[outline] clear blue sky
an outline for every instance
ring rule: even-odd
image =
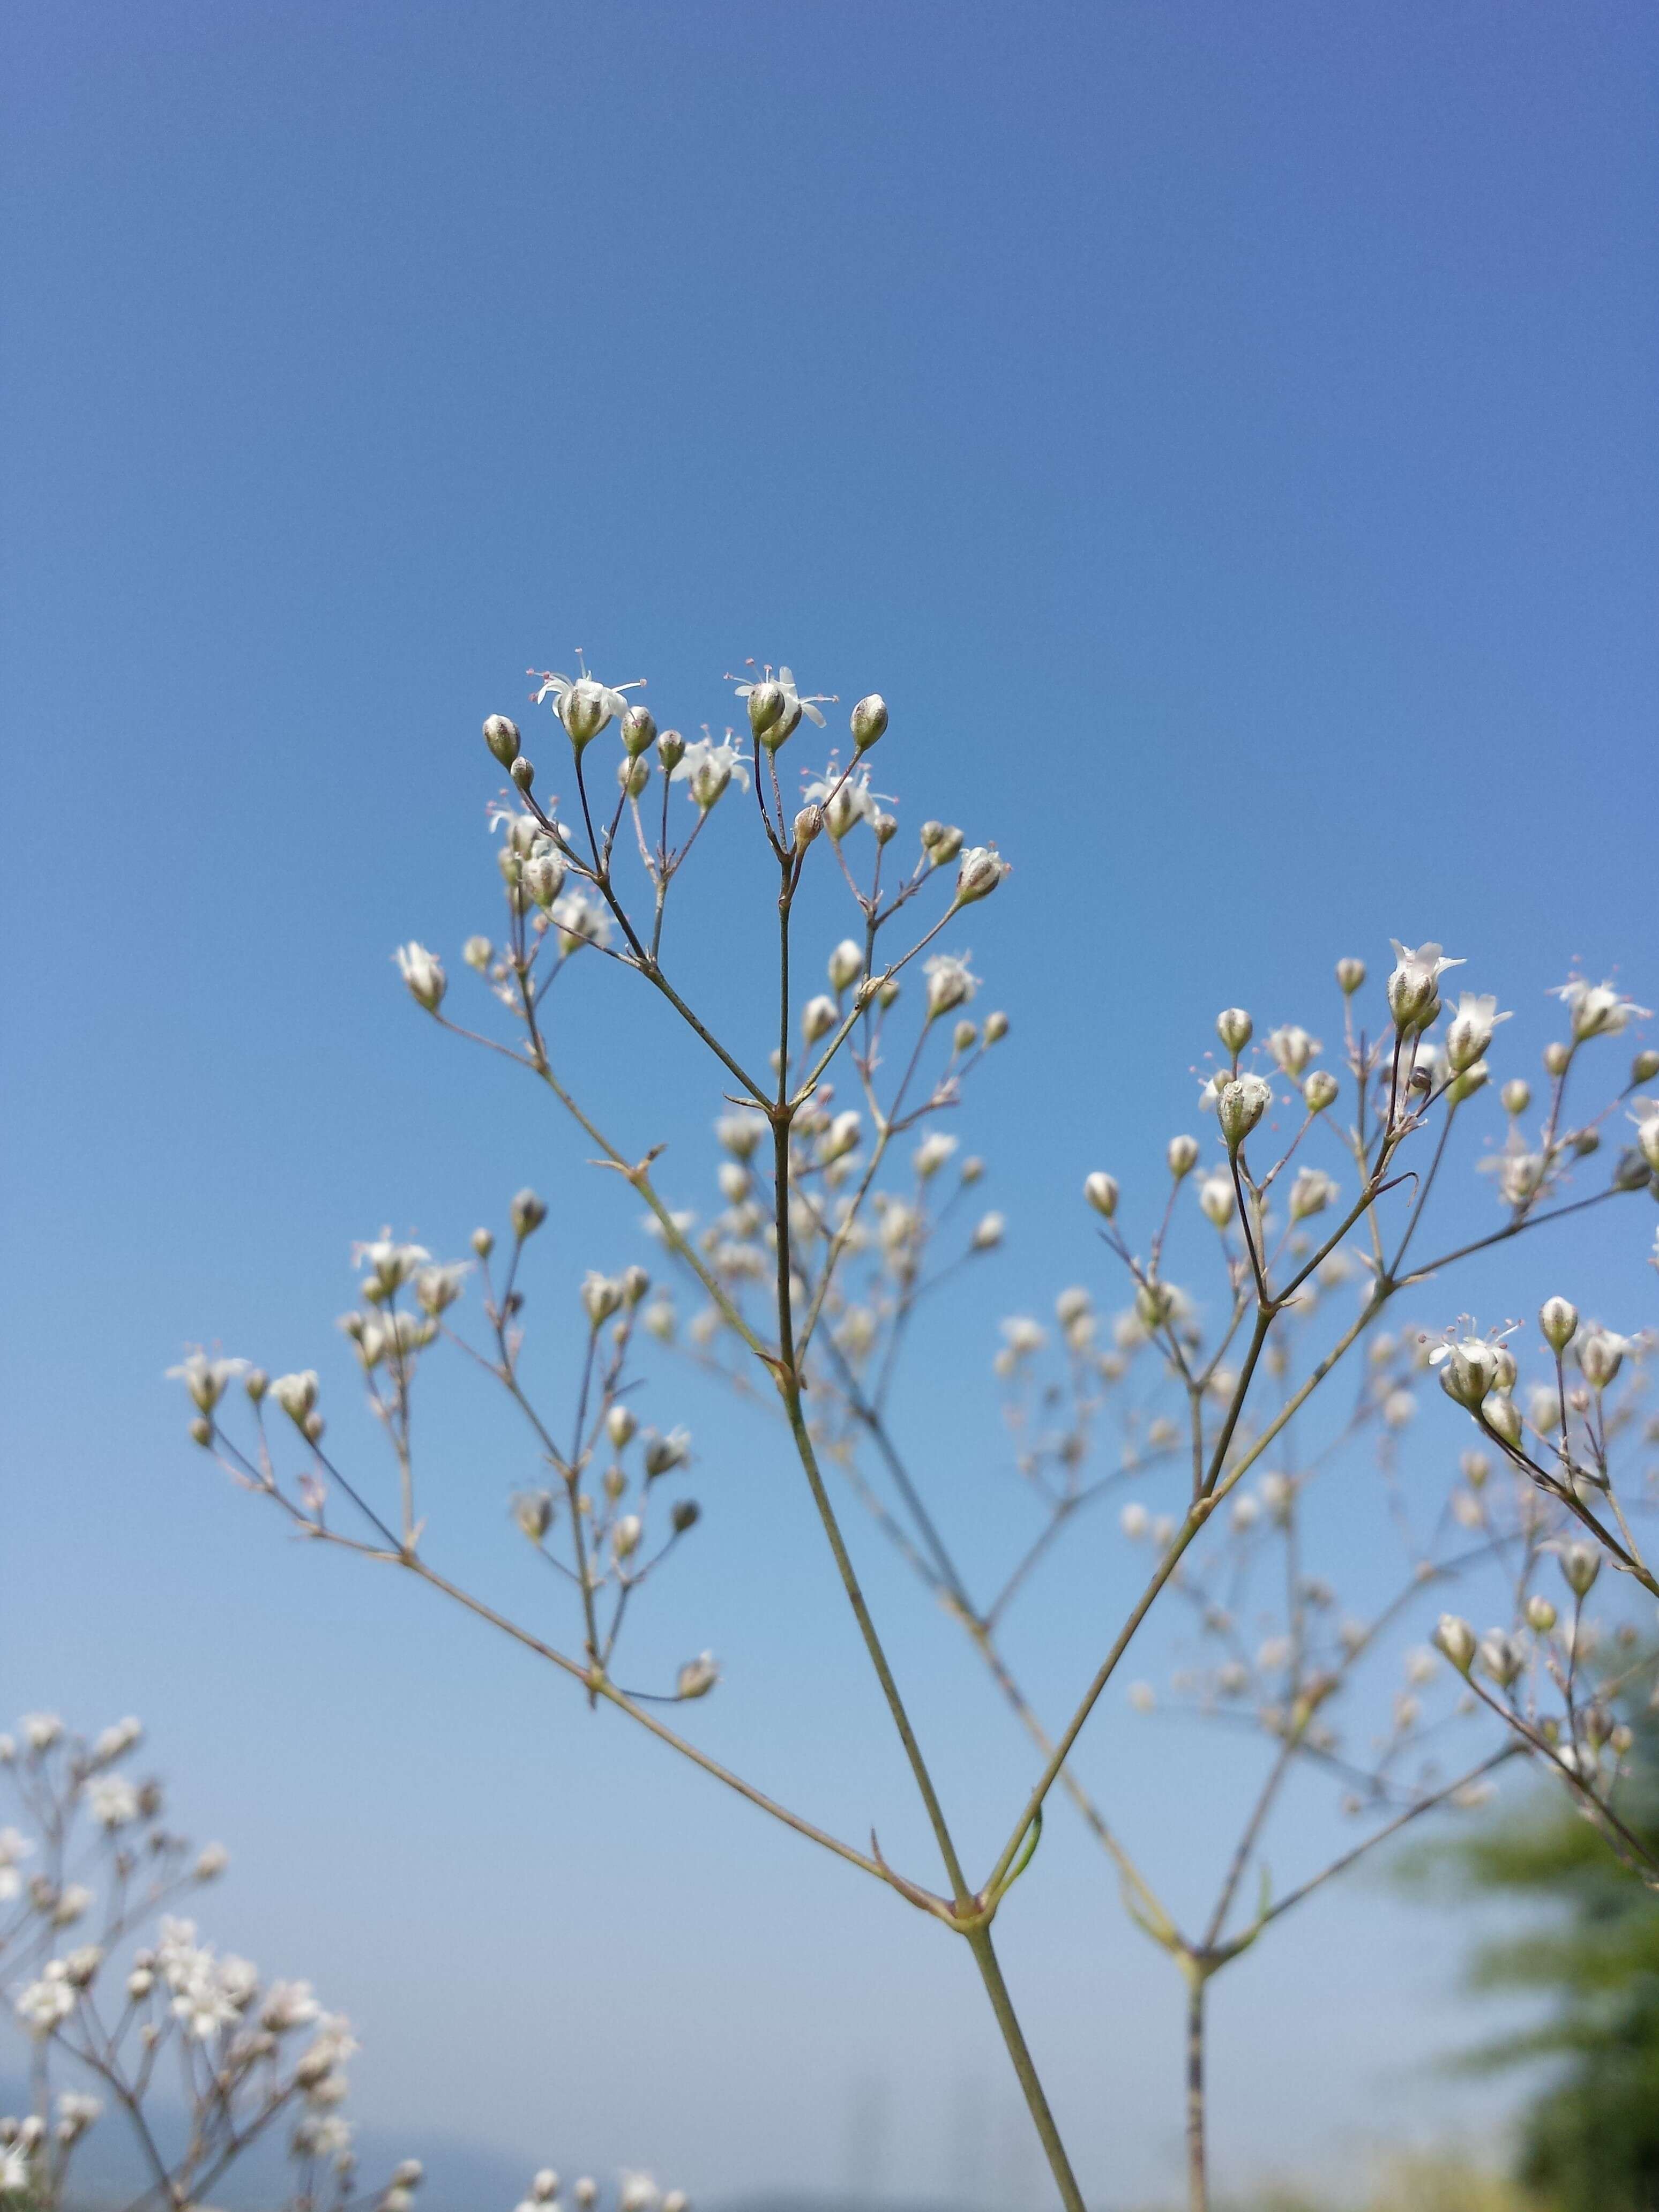
[[[979,5],[103,5],[17,6],[3,28],[7,1158],[0,1705],[146,1714],[188,1812],[237,1850],[219,1922],[242,1948],[322,1980],[364,2023],[363,2103],[380,2119],[420,2112],[530,2154],[644,2158],[699,2186],[836,2179],[860,2081],[893,2075],[893,2185],[945,2187],[949,2115],[1001,2064],[945,1945],[408,1594],[284,1545],[191,1455],[163,1367],[202,1335],[283,1366],[325,1360],[343,1397],[346,1244],[387,1219],[447,1249],[532,1179],[557,1201],[548,1283],[632,1254],[632,1216],[522,1094],[419,1025],[387,963],[411,933],[448,949],[491,915],[478,720],[580,645],[610,677],[648,673],[660,719],[714,720],[744,654],[787,659],[815,689],[890,699],[883,787],[999,840],[1018,872],[968,939],[1018,1026],[974,1113],[1013,1231],[1000,1270],[925,1349],[952,1451],[975,1446],[994,1319],[1099,1266],[1074,1194],[1089,1166],[1153,1176],[1220,1004],[1328,1024],[1334,957],[1437,936],[1520,1012],[1499,1053],[1532,1066],[1569,955],[1656,1005],[1656,16],[1642,6]],[[830,1816],[921,1845],[831,1589],[763,1440],[690,1401],[710,1524],[663,1632],[675,1653],[717,1643],[732,1667],[708,1730]],[[1310,1915],[1221,2007],[1217,2133],[1242,2176],[1285,2133],[1327,2165],[1418,2103],[1417,2058],[1454,2033],[1448,1931],[1372,1899],[1333,1960],[1339,1914]],[[1172,1986],[1059,1821],[1006,1942],[1091,2183],[1104,2200],[1158,2186],[1176,2138]],[[998,1832],[1024,1758],[974,1684],[963,1722],[957,1648],[879,1565],[873,1585],[971,1828]],[[595,990],[596,1089],[645,1146],[680,1109],[678,1047]],[[1197,1866],[1195,1772],[1114,1712],[1099,1756]],[[488,1571],[515,1463],[495,1431],[452,1504],[459,1556]],[[1571,1249],[1631,1322],[1650,1286],[1635,1231]],[[748,954],[710,886],[701,971]]]

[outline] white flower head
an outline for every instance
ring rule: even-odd
[[[628,690],[644,687],[644,678],[611,687],[588,673],[579,653],[579,675],[574,680],[559,672],[542,672],[540,687],[533,697],[538,705],[551,699],[556,713],[579,751],[613,719],[626,714],[628,704],[624,695]]]
[[[244,1359],[210,1358],[199,1346],[191,1351],[180,1364],[167,1370],[167,1379],[182,1381],[199,1412],[210,1414],[232,1380],[246,1370],[248,1363]]]
[[[971,1002],[981,981],[971,973],[968,964],[972,954],[955,955],[941,953],[930,957],[925,963],[927,1013],[930,1020]]]
[[[1569,1011],[1574,1042],[1583,1042],[1598,1036],[1616,1034],[1623,1030],[1631,1018],[1648,1018],[1650,1012],[1620,994],[1610,980],[1592,987],[1583,977],[1575,975],[1550,993],[1564,1000]]]
[[[745,791],[750,786],[750,774],[732,732],[728,731],[718,744],[709,734],[688,744],[680,761],[672,772],[671,781],[687,783],[692,800],[705,815],[717,802],[734,779]]]
[[[821,706],[834,702],[831,695],[799,695],[791,668],[783,665],[774,672],[769,664],[756,677],[736,684],[735,696],[749,704],[751,724],[767,748],[775,750],[793,732],[804,717],[822,729],[825,724]]]
[[[416,941],[412,940],[397,949],[393,957],[411,996],[426,1010],[435,1014],[447,990],[447,980],[441,959]]]
[[[613,933],[610,914],[604,905],[582,890],[572,889],[554,902],[550,910],[550,921],[558,935],[560,953],[566,956],[587,945],[607,947]]]
[[[1481,1060],[1491,1042],[1495,1026],[1512,1017],[1508,1012],[1498,1012],[1496,995],[1461,993],[1458,1006],[1448,1025],[1444,1048],[1447,1063],[1454,1073],[1463,1074]]]
[[[389,1297],[405,1284],[432,1257],[427,1249],[416,1244],[395,1243],[388,1227],[376,1239],[355,1243],[350,1250],[354,1267],[367,1270],[366,1292],[374,1299]]]
[[[1391,939],[1397,962],[1387,985],[1388,1001],[1397,1027],[1402,1033],[1426,1027],[1434,1018],[1439,1006],[1438,978],[1446,969],[1466,963],[1444,956],[1439,943],[1431,941],[1413,951],[1396,939]]]

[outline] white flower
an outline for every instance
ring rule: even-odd
[[[27,2150],[19,2144],[0,2147],[0,2197],[23,2194],[30,2190],[31,2181]]]
[[[958,1147],[958,1139],[942,1132],[933,1132],[926,1136],[913,1155],[913,1165],[919,1180],[927,1180],[952,1157]]]
[[[999,1325],[1010,1352],[1017,1358],[1026,1357],[1042,1349],[1047,1340],[1046,1333],[1040,1324],[1030,1317],[1017,1316],[1004,1319]]]
[[[624,2171],[619,2179],[618,2212],[655,2212],[661,2202],[659,2191],[652,2178],[641,2172]]]
[[[1149,1714],[1155,1710],[1157,1702],[1156,1693],[1152,1685],[1144,1680],[1137,1680],[1129,1686],[1127,1694],[1127,1701],[1133,1711],[1143,1715]]]
[[[181,1380],[201,1413],[210,1413],[232,1380],[245,1370],[248,1363],[243,1359],[210,1359],[198,1348],[190,1352],[182,1363],[167,1370],[167,1379]]]
[[[76,1995],[55,1960],[41,1978],[24,1986],[14,2006],[18,2018],[32,2038],[42,2040],[50,2036],[74,2011]],[[55,1974],[52,1970],[53,1966],[60,1968]]]
[[[1281,1071],[1292,1079],[1299,1078],[1311,1059],[1322,1049],[1322,1046],[1298,1024],[1286,1024],[1272,1031],[1267,1040],[1268,1051]]]
[[[1620,996],[1610,981],[1593,987],[1580,976],[1571,976],[1565,984],[1555,988],[1550,994],[1561,998],[1569,1009],[1574,1042],[1622,1032],[1629,1018],[1647,1018],[1650,1012]]]
[[[1216,1093],[1216,1109],[1222,1134],[1230,1152],[1236,1152],[1245,1138],[1258,1124],[1273,1099],[1271,1088],[1264,1079],[1252,1073],[1222,1081]]]
[[[749,772],[730,732],[719,744],[708,736],[688,744],[680,761],[672,772],[671,781],[689,783],[690,797],[702,812],[708,812],[734,779],[746,790],[750,785]]]
[[[543,703],[551,696],[555,711],[579,750],[598,735],[613,717],[620,717],[627,711],[626,690],[642,688],[645,679],[634,679],[618,686],[607,686],[583,669],[575,680],[556,672],[543,672],[540,688],[534,696],[536,703]]]
[[[588,1270],[581,1287],[580,1297],[591,1325],[596,1329],[621,1307],[623,1298],[623,1285],[596,1270]]]
[[[446,992],[447,980],[441,959],[416,941],[398,947],[393,957],[410,994],[426,1011],[435,1012]]]
[[[1509,1012],[1498,1012],[1495,995],[1461,993],[1458,1006],[1449,1024],[1445,1041],[1445,1054],[1449,1066],[1455,1073],[1465,1073],[1481,1060],[1490,1044],[1496,1024],[1512,1018]]]
[[[88,1787],[88,1801],[94,1820],[109,1830],[127,1825],[138,1816],[140,1803],[138,1790],[125,1777],[112,1775],[95,1778]]]
[[[1632,1100],[1629,1119],[1636,1125],[1638,1146],[1649,1167],[1659,1174],[1659,1099],[1638,1097]]]
[[[604,905],[580,890],[571,890],[555,901],[550,911],[551,923],[559,935],[561,953],[568,955],[584,945],[608,947],[612,933],[611,915]]]
[[[19,1724],[26,1742],[31,1750],[40,1753],[50,1749],[63,1735],[64,1725],[60,1717],[54,1713],[33,1712],[23,1716]]]
[[[55,2102],[59,2126],[72,2139],[84,2133],[97,2119],[102,2110],[101,2100],[94,2095],[83,2092],[66,2091],[60,2094]]]
[[[1009,872],[1012,866],[1002,860],[994,846],[978,846],[964,849],[959,860],[955,903],[963,906],[992,894]]]
[[[746,702],[754,695],[775,690],[781,696],[781,700],[769,699],[768,704],[780,708],[762,733],[775,748],[796,729],[803,715],[820,728],[825,726],[825,719],[820,710],[822,703],[833,703],[830,695],[799,696],[791,668],[782,665],[774,676],[769,667],[758,678],[736,684],[735,696]]]
[[[379,1239],[356,1243],[350,1249],[353,1267],[368,1268],[368,1291],[389,1297],[431,1258],[427,1249],[415,1243],[399,1244],[392,1240],[389,1229],[383,1230]]]
[[[320,2009],[309,1982],[281,1980],[272,1984],[266,1994],[260,2015],[263,2025],[272,2033],[279,2034],[318,2019]]]
[[[860,820],[873,819],[879,811],[878,800],[890,796],[872,792],[868,769],[860,769],[844,778],[833,755],[822,775],[805,782],[802,793],[803,807],[822,806],[825,825],[837,842]]]
[[[684,1426],[678,1426],[662,1436],[651,1427],[641,1432],[641,1445],[644,1471],[648,1480],[655,1480],[675,1468],[688,1463],[692,1442],[690,1432]]]
[[[315,1408],[319,1389],[319,1378],[315,1370],[306,1370],[277,1376],[270,1385],[270,1395],[281,1408],[298,1425],[302,1426]]]
[[[1299,1221],[1323,1210],[1338,1196],[1338,1186],[1333,1178],[1322,1170],[1304,1166],[1299,1170],[1292,1183],[1289,1197],[1289,1210],[1291,1221]]]
[[[1413,951],[1397,939],[1391,939],[1397,962],[1387,984],[1388,1004],[1401,1032],[1425,1028],[1439,1009],[1438,977],[1449,968],[1466,963],[1445,957],[1439,944],[1429,941]]]
[[[940,953],[929,957],[924,964],[927,984],[927,1014],[930,1020],[972,1001],[981,980],[972,975],[967,963],[971,955],[957,956]]]

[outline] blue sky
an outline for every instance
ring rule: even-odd
[[[1518,1012],[1498,1056],[1532,1068],[1570,957],[1655,1005],[1655,24],[1639,7],[1315,6],[82,6],[13,9],[4,39],[7,744],[6,1578],[0,1704],[145,1713],[187,1810],[237,1850],[226,1936],[325,1982],[364,2022],[363,2102],[378,2119],[418,2110],[533,2155],[647,2158],[702,2187],[836,2179],[860,2081],[892,2075],[892,2186],[947,2186],[950,2116],[1001,2063],[944,1943],[408,1594],[286,1546],[190,1455],[162,1370],[196,1337],[348,1378],[329,1318],[348,1301],[346,1245],[388,1220],[447,1250],[529,1180],[555,1200],[547,1287],[634,1253],[633,1212],[511,1081],[420,1026],[387,962],[410,933],[448,950],[491,916],[481,714],[519,707],[528,664],[648,675],[659,720],[717,721],[744,656],[788,659],[813,688],[892,702],[878,784],[1002,846],[1017,872],[966,939],[1017,1028],[970,1110],[1010,1245],[922,1346],[915,1418],[957,1460],[983,1459],[994,1320],[1101,1267],[1074,1193],[1094,1164],[1152,1182],[1224,1002],[1331,1033],[1334,957],[1435,936]],[[728,1659],[709,1735],[841,1820],[915,1832],[822,1560],[762,1432],[688,1393],[710,1525],[663,1633]],[[1328,2165],[1421,2101],[1420,2057],[1456,2032],[1449,1931],[1368,1893],[1356,1923],[1322,1905],[1220,2005],[1217,2135],[1242,2177],[1285,2136]],[[1108,2202],[1160,2186],[1175,2140],[1174,1990],[1059,1821],[1005,1942],[1093,2189]],[[872,1582],[970,1827],[999,1835],[1024,1755],[987,1703],[960,1721],[960,1653],[882,1563]],[[642,1148],[684,1120],[692,1064],[643,1010],[587,979],[593,1092]],[[1114,1711],[1098,1755],[1188,1872],[1207,1771]],[[738,873],[706,875],[687,916],[686,971],[740,1018],[757,961]],[[459,1398],[441,1441],[456,1456],[455,1542],[486,1571],[516,1463]],[[1647,1223],[1556,1247],[1613,1317],[1645,1319]],[[1522,1311],[1558,1263],[1528,1258],[1485,1297]],[[702,1176],[700,1092],[682,1157]]]

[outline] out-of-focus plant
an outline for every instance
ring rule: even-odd
[[[32,1712],[0,1741],[0,1769],[19,1819],[0,1826],[0,2008],[28,2046],[29,2110],[0,2118],[0,2202],[24,2212],[55,2212],[70,2202],[75,2154],[106,2108],[119,2115],[143,2179],[127,2200],[128,2212],[189,2212],[268,2136],[286,2138],[285,2212],[411,2212],[423,2175],[419,2160],[404,2160],[378,2188],[362,2186],[343,2106],[349,2086],[344,2063],[358,2048],[345,2017],[324,2011],[308,1981],[263,1978],[249,1960],[201,1941],[195,1922],[167,1911],[221,1876],[228,1859],[219,1844],[198,1850],[165,1825],[162,1785],[128,1766],[143,1734],[137,1720],[124,1719],[90,1740],[71,1734],[55,1713]],[[688,2212],[682,2192],[662,2195],[644,2174],[623,2175],[613,2201],[618,2212]],[[519,2212],[559,2212],[559,2179],[550,2168],[536,2175]],[[574,2188],[575,2206],[600,2212],[600,2187],[585,2177]]]
[[[1103,1350],[1091,1292],[1066,1291],[1056,1306],[1067,1370],[1053,1389],[1028,1389],[1043,1330],[1012,1319],[1000,1363],[1040,1525],[989,1598],[970,1590],[945,1527],[945,1504],[901,1447],[890,1401],[917,1302],[1001,1243],[1002,1217],[973,1208],[981,1168],[941,1124],[1009,1022],[973,1012],[981,985],[966,953],[928,948],[1008,872],[995,847],[928,819],[908,862],[866,761],[889,720],[873,695],[852,709],[850,759],[805,772],[799,806],[785,804],[779,750],[829,700],[801,696],[788,670],[759,670],[738,686],[750,732],[690,743],[586,672],[543,678],[573,796],[543,799],[516,725],[493,714],[483,737],[517,793],[497,808],[505,940],[471,938],[463,954],[506,1017],[501,1034],[454,1021],[443,961],[416,942],[397,955],[409,993],[433,1019],[523,1067],[647,1209],[672,1279],[701,1301],[689,1322],[641,1267],[587,1275],[575,1405],[557,1419],[540,1407],[524,1358],[525,1255],[548,1209],[530,1190],[513,1202],[509,1243],[477,1231],[486,1341],[465,1347],[523,1415],[540,1468],[514,1513],[568,1598],[568,1633],[521,1623],[432,1564],[417,1488],[412,1416],[416,1370],[453,1325],[468,1268],[386,1237],[359,1248],[365,1304],[345,1321],[396,1462],[389,1498],[326,1453],[316,1372],[278,1376],[197,1352],[178,1370],[196,1403],[195,1438],[303,1534],[405,1571],[484,1619],[794,1831],[872,1876],[967,1944],[1066,2207],[1084,2202],[1002,1976],[992,1924],[1037,1846],[1048,1796],[1061,1784],[1090,1821],[1138,1922],[1170,1953],[1188,1981],[1189,2197],[1206,2203],[1203,2000],[1211,1977],[1359,1851],[1535,1744],[1499,1735],[1448,1778],[1419,1753],[1421,1655],[1382,1742],[1345,1756],[1329,1724],[1332,1703],[1424,1587],[1552,1540],[1537,1519],[1406,1531],[1401,1592],[1361,1622],[1343,1619],[1304,1553],[1309,1484],[1361,1429],[1389,1434],[1407,1417],[1429,1354],[1377,1328],[1396,1297],[1540,1225],[1656,1187],[1645,1135],[1607,1172],[1596,1162],[1601,1123],[1659,1065],[1644,1054],[1628,1086],[1585,1119],[1567,1117],[1569,1083],[1585,1048],[1641,1012],[1610,987],[1567,986],[1572,1038],[1553,1052],[1542,1129],[1523,1136],[1528,1086],[1504,1086],[1508,1137],[1493,1161],[1503,1220],[1488,1232],[1436,1251],[1431,1199],[1486,1081],[1497,1000],[1465,992],[1441,1025],[1441,947],[1399,945],[1374,1026],[1363,1016],[1364,963],[1338,963],[1344,1036],[1333,1069],[1306,1029],[1285,1023],[1254,1054],[1251,1016],[1230,1006],[1216,1023],[1224,1054],[1201,1087],[1216,1137],[1170,1141],[1164,1192],[1133,1243],[1113,1176],[1091,1174],[1085,1194],[1133,1302]],[[652,1341],[680,1345],[782,1422],[932,1829],[941,1872],[924,1880],[807,1820],[668,1726],[658,1707],[706,1696],[719,1672],[706,1653],[653,1696],[621,1686],[615,1659],[630,1606],[697,1517],[689,1498],[664,1509],[659,1486],[688,1463],[687,1439],[638,1427],[639,1359]],[[1143,1620],[1165,1590],[1194,1604],[1210,1648],[1185,1691],[1206,1712],[1249,1708],[1271,1744],[1270,1768],[1199,1929],[1182,1930],[1073,1771],[1073,1752]],[[829,1481],[838,1470],[967,1636],[1036,1746],[995,1860],[972,1879],[856,1571]],[[643,1152],[599,1128],[580,1092],[583,1047],[553,996],[574,959],[605,961],[702,1042],[726,1109],[718,1116],[720,1210],[705,1227],[659,1185],[659,1128]],[[1015,1675],[1004,1632],[1055,1540],[1133,1472],[1164,1484],[1169,1510],[1126,1517],[1123,1533],[1153,1553],[1145,1586],[1058,1727],[1048,1728]],[[664,946],[673,884],[746,791],[775,877],[776,981],[742,1036],[721,1037],[687,998]],[[1245,1879],[1287,1773],[1311,1759],[1338,1771],[1370,1827],[1356,1849],[1238,1919]],[[809,868],[842,883],[855,921],[819,969],[805,963],[794,909]],[[1272,1554],[1283,1617],[1268,1649],[1244,1646],[1236,1593]],[[1222,1296],[1212,1323],[1172,1266],[1194,1197]],[[1305,1409],[1364,1339],[1364,1387],[1329,1433],[1304,1440]],[[1483,1360],[1487,1398],[1508,1401],[1515,1363],[1503,1346],[1465,1334],[1442,1363],[1460,1376]],[[1360,1287],[1352,1318],[1324,1322],[1325,1299],[1344,1277]],[[226,1427],[226,1395],[240,1376],[252,1432]],[[613,726],[622,739],[614,787],[592,748]],[[1115,1441],[1103,1473],[1088,1464],[1109,1418]]]
[[[1464,2063],[1483,2071],[1557,2062],[1553,2075],[1523,2113],[1518,2176],[1559,2212],[1648,2212],[1659,2200],[1659,1899],[1649,1872],[1659,1847],[1659,1723],[1651,1702],[1652,1663],[1633,1664],[1628,1650],[1612,1650],[1580,1661],[1582,1700],[1601,1700],[1622,1735],[1620,1849],[1608,1852],[1606,1811],[1600,1801],[1610,1761],[1600,1746],[1594,1790],[1572,1772],[1563,1794],[1541,1794],[1523,1813],[1414,1850],[1401,1869],[1407,1881],[1461,1904],[1471,1899],[1524,1902],[1537,1908],[1522,1928],[1486,1936],[1473,1950],[1469,1980],[1477,1990],[1544,2001],[1541,2020],[1470,2053]]]

